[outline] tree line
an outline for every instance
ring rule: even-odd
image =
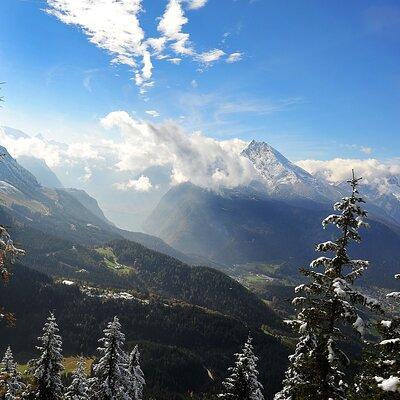
[[[64,367],[62,363],[62,341],[54,314],[51,313],[44,326],[42,335],[38,338],[40,345],[36,347],[40,354],[38,358],[29,361],[27,371],[27,379],[23,379],[13,359],[11,348],[8,347],[2,361],[2,367],[0,381],[0,387],[2,398],[6,400],[30,399],[49,400],[109,400],[113,399],[128,400],[142,400],[145,381],[139,360],[140,354],[137,346],[128,354],[123,349],[125,337],[121,330],[121,324],[116,316],[103,331],[104,335],[99,341],[100,345],[98,349],[99,357],[97,361],[92,367],[90,377],[86,376],[84,363],[82,358],[78,361],[69,386],[64,387],[61,377]]]

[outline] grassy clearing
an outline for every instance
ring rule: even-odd
[[[64,368],[63,375],[66,375],[73,372],[75,369],[80,357],[76,356],[71,356],[73,357],[67,357],[63,358],[63,362]],[[83,359],[85,366],[85,371],[87,375],[89,375],[91,370],[91,367],[94,361],[94,357],[84,357]],[[18,364],[18,370],[21,374],[25,375],[29,375],[26,373],[27,369],[27,364]]]
[[[125,265],[121,264],[117,261],[117,258],[112,249],[113,248],[107,247],[101,247],[96,249],[96,251],[104,257],[104,261],[106,265],[109,269],[113,270],[119,273],[126,274],[131,272],[132,270],[133,269]]]

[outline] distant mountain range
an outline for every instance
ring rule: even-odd
[[[19,156],[17,159],[18,163],[33,174],[41,185],[46,187],[53,188],[62,188],[64,187],[54,172],[49,168],[44,160],[31,156]]]
[[[82,190],[64,188],[50,168],[41,160],[30,157],[19,160],[35,173],[36,177],[9,156],[6,149],[0,174],[0,200],[17,215],[36,225],[40,224],[54,234],[65,236],[89,244],[118,237],[135,241],[145,246],[172,256],[190,264],[204,264],[218,267],[251,262],[264,262],[280,264],[283,274],[297,275],[298,266],[308,262],[313,256],[313,245],[328,235],[320,229],[320,221],[331,209],[332,203],[348,193],[347,183],[330,184],[320,177],[312,175],[290,161],[267,143],[252,141],[241,153],[253,163],[258,175],[248,186],[222,190],[217,193],[188,184],[174,186],[162,197],[158,205],[147,219],[144,228],[148,234],[120,230],[108,220],[95,200]],[[389,270],[372,269],[368,274],[370,281],[383,282],[390,281],[392,271],[399,266],[400,204],[400,182],[394,178],[384,182],[385,192],[375,185],[362,185],[361,190],[365,196],[373,228],[365,233],[365,243],[360,254],[367,256],[380,265],[390,265]],[[7,128],[7,134],[22,138],[25,133]]]
[[[280,265],[282,274],[297,275],[299,266],[307,264],[315,255],[313,250],[315,243],[328,239],[335,232],[322,230],[321,221],[326,215],[332,212],[332,204],[340,197],[349,193],[349,186],[344,184],[333,186],[322,180],[315,177],[292,163],[268,144],[252,141],[241,154],[250,159],[259,173],[259,177],[248,186],[216,193],[188,184],[183,184],[170,189],[147,220],[145,227],[146,231],[160,237],[173,247],[187,254],[200,254],[217,262],[226,264],[269,263]],[[363,232],[364,243],[354,249],[354,255],[372,260],[374,268],[370,268],[365,278],[372,284],[390,284],[391,276],[400,268],[400,228],[395,219],[393,209],[391,215],[383,208],[384,202],[371,202],[374,191],[373,187],[362,186],[361,190],[367,189],[367,206],[371,212],[370,229]]]

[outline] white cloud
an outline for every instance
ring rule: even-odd
[[[362,146],[361,149],[362,152],[366,154],[371,154],[373,151],[374,150],[370,147],[366,147]]]
[[[126,191],[130,189],[139,192],[148,192],[153,186],[150,180],[147,176],[141,175],[138,179],[134,180],[129,180],[128,182],[124,183],[116,183],[114,186],[119,190]]]
[[[0,128],[0,143],[6,147],[14,157],[22,155],[29,155],[44,159],[49,166],[62,169],[64,175],[69,170],[74,170],[80,181],[85,182],[106,171],[111,170],[115,172],[115,176],[123,176],[118,185],[119,189],[145,190],[147,180],[142,179],[126,182],[126,173],[136,176],[145,175],[146,170],[151,167],[165,167],[171,171],[171,183],[177,183],[189,181],[198,186],[215,190],[219,190],[224,187],[231,188],[248,184],[257,174],[250,161],[240,155],[241,150],[246,146],[246,142],[238,139],[228,140],[218,140],[205,136],[200,132],[186,133],[181,126],[174,122],[169,122],[158,124],[137,120],[124,111],[117,111],[109,114],[101,120],[102,127],[116,130],[104,140],[104,132],[94,132],[80,141],[68,144],[49,141],[42,137],[13,137]],[[159,113],[155,110],[147,110],[147,114],[156,117]]]
[[[66,24],[79,26],[89,38],[90,42],[107,51],[114,57],[112,61],[115,63],[124,64],[134,68],[136,72],[136,81],[140,84],[151,78],[151,68],[149,68],[149,59],[144,42],[145,33],[140,25],[139,18],[139,13],[141,12],[142,0],[101,0],[97,1],[89,0],[47,0],[48,7],[47,12],[55,16],[61,21]],[[137,58],[141,58],[144,66],[142,70],[137,69]]]
[[[44,160],[51,167],[61,165],[62,163],[71,165],[83,160],[101,160],[102,157],[97,149],[91,143],[76,142],[69,145],[61,144],[50,141],[46,141],[43,137],[39,136],[32,137],[28,136],[24,137],[12,137],[6,134],[4,129],[0,127],[0,143],[15,157],[26,155],[31,155]]]
[[[190,45],[189,39],[190,35],[181,31],[183,27],[188,23],[188,18],[186,17],[180,0],[169,0],[164,13],[158,25],[158,30],[167,41],[173,42],[171,46],[174,51],[178,54],[192,55],[194,52]]]
[[[84,182],[88,182],[92,177],[92,173],[91,169],[87,166],[85,166],[84,169],[85,174],[84,175],[80,177],[80,180]]]
[[[172,122],[156,125],[134,119],[125,112],[118,111],[108,114],[102,121],[103,125],[108,128],[118,127],[123,137],[123,142],[109,144],[110,151],[116,152],[118,161],[116,165],[118,169],[135,173],[141,173],[147,168],[154,166],[170,166],[172,171],[172,180],[176,183],[189,181],[199,186],[217,190],[223,187],[234,187],[248,183],[257,175],[249,159],[240,156],[240,152],[247,143],[238,139],[221,141],[205,136],[198,132],[191,134],[186,134],[181,127]]]
[[[157,38],[151,38],[147,39],[146,43],[157,53],[161,53],[164,49],[166,41],[166,38],[164,37],[161,37]]]
[[[369,159],[365,160],[359,159],[346,159],[336,158],[328,161],[312,160],[303,160],[295,163],[307,171],[314,175],[327,180],[332,183],[337,183],[342,182],[350,178],[352,169],[354,169],[357,176],[363,176],[363,182],[369,184],[379,184],[387,178],[400,175],[400,159],[396,159],[389,162],[382,162],[376,159]]]
[[[197,59],[203,64],[208,65],[219,60],[219,59],[225,55],[225,52],[219,49],[212,49],[212,50],[199,54],[198,53]]]
[[[159,117],[160,115],[158,111],[154,110],[148,110],[144,111],[147,112],[145,113],[153,117]]]
[[[227,63],[234,63],[239,61],[243,59],[243,53],[237,52],[230,54],[226,60]]]
[[[198,87],[198,83],[194,78],[191,82],[191,86],[194,88],[197,88]]]
[[[181,63],[182,59],[180,58],[169,58],[167,61],[173,64],[178,65]]]
[[[188,0],[188,8],[191,9],[199,9],[205,6],[208,0]]]
[[[207,0],[168,0],[166,7],[161,17],[155,20],[159,20],[157,29],[161,36],[146,38],[146,33],[141,25],[140,16],[142,12],[143,0],[47,0],[47,13],[55,16],[63,23],[80,27],[88,37],[90,42],[114,56],[111,62],[126,65],[132,68],[134,72],[134,81],[139,87],[142,94],[155,83],[152,81],[153,69],[152,57],[161,60],[165,59],[171,63],[178,65],[181,61],[181,56],[187,56],[205,65],[209,65],[223,57],[225,53],[219,49],[214,49],[198,54],[195,50],[191,42],[189,33],[182,30],[190,22],[185,13],[184,4],[189,9],[198,9],[203,7],[207,4]],[[227,57],[226,62],[237,62],[241,57],[242,53],[234,53]],[[90,83],[87,78],[84,83],[88,88]]]

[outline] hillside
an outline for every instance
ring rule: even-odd
[[[139,299],[125,300],[114,300],[90,297],[79,291],[77,287],[54,283],[49,277],[20,265],[16,265],[10,283],[0,291],[0,304],[13,311],[17,319],[15,328],[0,325],[1,351],[4,351],[4,344],[11,345],[19,362],[24,363],[34,355],[32,351],[37,343],[36,339],[49,310],[55,311],[63,338],[64,356],[74,356],[82,354],[86,356],[96,356],[97,340],[106,324],[115,314],[119,317],[126,335],[129,349],[139,342],[142,354],[142,366],[146,376],[147,392],[160,400],[182,400],[190,390],[195,394],[206,391],[211,394],[218,388],[222,377],[226,375],[227,368],[232,362],[234,353],[240,348],[250,329],[255,339],[256,350],[260,357],[260,377],[265,386],[269,399],[278,388],[286,364],[288,351],[277,339],[261,332],[259,328],[251,328],[237,319],[184,302],[155,299],[144,301]]]
[[[31,156],[19,156],[17,159],[18,163],[33,174],[40,184],[43,186],[51,188],[63,188],[63,184],[61,183],[59,179],[56,175],[48,166],[44,160]]]
[[[96,200],[82,190],[42,187],[34,175],[23,167],[14,159],[10,155],[6,149],[0,146],[0,151],[3,155],[0,160],[0,211],[3,222],[12,226],[27,227],[46,232],[55,237],[69,240],[76,244],[92,245],[118,238],[124,238],[138,242],[154,250],[159,251],[177,258],[189,263],[197,263],[193,259],[174,249],[158,238],[138,232],[131,232],[117,228],[105,217]]]
[[[149,249],[139,244],[125,240],[116,240],[93,248],[76,245],[34,230],[15,231],[15,237],[17,241],[24,244],[28,252],[23,261],[32,268],[60,280],[64,279],[105,289],[131,290],[135,295],[165,299],[177,299],[244,320],[250,324],[259,326],[265,323],[280,328],[280,319],[253,294],[223,273],[208,267],[192,267],[176,259]]]

